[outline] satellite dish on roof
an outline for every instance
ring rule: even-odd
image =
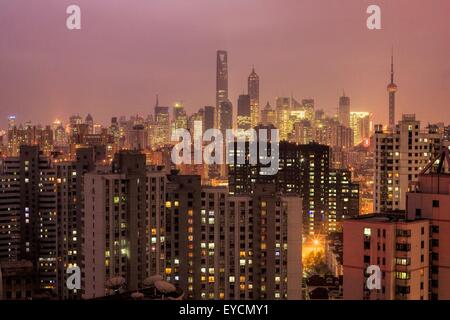
[[[120,276],[116,276],[109,279],[106,283],[107,288],[112,289],[110,290],[116,291],[120,290],[123,285],[124,285],[126,281],[125,278],[124,278]]]
[[[154,286],[156,281],[162,281],[164,280],[162,276],[160,275],[154,275],[145,279],[143,283],[146,286]]]
[[[161,280],[160,281],[156,281],[154,284],[157,290],[164,294],[174,292],[176,291],[176,287],[172,284],[168,282]]]

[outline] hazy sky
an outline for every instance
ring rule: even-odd
[[[318,107],[334,114],[343,88],[350,97],[352,111],[373,111],[377,122],[387,122],[388,101],[386,86],[388,82],[391,45],[395,46],[397,97],[397,119],[404,113],[416,113],[421,120],[450,123],[450,0],[445,0],[136,0],[0,0],[0,128],[5,127],[7,116],[15,114],[20,122],[49,123],[56,117],[66,120],[71,114],[78,113],[84,117],[89,111],[97,122],[107,123],[112,115],[153,114],[155,94],[159,92],[161,104],[172,105],[177,100],[183,100],[188,111],[192,112],[205,105],[215,105],[215,75],[216,49],[228,50],[230,98],[235,105],[239,94],[247,90],[247,78],[253,64],[261,80],[261,101],[264,106],[268,100],[273,105],[276,96],[293,96],[299,99],[313,97]],[[366,9],[369,4],[379,4],[382,10],[382,31],[369,31],[366,26]],[[66,30],[66,7],[77,3],[82,9],[82,31]]]

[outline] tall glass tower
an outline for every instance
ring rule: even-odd
[[[227,52],[220,49],[217,53],[217,60],[216,83],[216,110],[219,110],[221,103],[228,101],[228,73]],[[217,117],[218,112],[216,112],[216,127],[218,126]]]

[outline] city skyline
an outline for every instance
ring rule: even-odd
[[[314,98],[318,109],[323,109],[330,114],[336,113],[342,88],[352,100],[351,111],[366,111],[374,113],[374,123],[388,123],[388,97],[385,88],[389,81],[391,48],[394,44],[395,64],[395,80],[399,87],[396,104],[398,120],[403,113],[414,113],[424,122],[439,122],[450,117],[449,102],[450,66],[446,60],[450,51],[445,42],[449,35],[445,13],[449,3],[435,0],[432,5],[423,8],[418,1],[379,2],[382,12],[382,30],[369,31],[365,26],[367,4],[354,1],[340,5],[330,1],[302,2],[286,1],[283,5],[270,1],[263,1],[257,11],[253,6],[256,2],[239,3],[219,1],[213,4],[198,0],[192,7],[178,1],[140,3],[131,9],[119,1],[112,1],[108,8],[97,2],[79,1],[83,16],[83,29],[71,34],[65,27],[65,9],[69,2],[45,1],[44,5],[3,3],[0,13],[0,29],[5,39],[0,46],[0,61],[3,71],[0,75],[0,128],[6,129],[8,115],[17,115],[18,122],[51,123],[55,118],[66,119],[72,114],[92,114],[97,122],[108,124],[111,115],[153,114],[154,96],[159,93],[161,105],[173,105],[175,101],[183,100],[188,113],[195,113],[201,106],[214,105],[215,85],[215,55],[217,50],[228,51],[229,97],[236,111],[238,96],[247,88],[247,79],[253,64],[260,78],[260,107],[269,101],[273,107],[276,96],[294,96],[298,99]],[[287,44],[286,33],[299,35]],[[430,100],[435,113],[428,113]],[[281,14],[272,14],[276,8]],[[326,33],[331,27],[335,33]]]

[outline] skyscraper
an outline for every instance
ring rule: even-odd
[[[105,295],[105,283],[108,279],[119,276],[125,278],[129,290],[136,290],[142,286],[143,280],[149,276],[147,251],[149,242],[149,233],[147,227],[147,202],[145,155],[132,151],[122,151],[115,156],[111,169],[87,173],[84,178],[84,232],[83,236],[84,244],[82,259],[84,270],[81,281],[83,298],[91,298]]]
[[[388,83],[387,90],[389,94],[389,125],[392,129],[395,125],[395,95],[398,89],[397,85],[394,82],[394,59],[393,54],[392,52],[391,59],[391,81],[389,85]]]
[[[205,132],[206,130],[214,128],[215,116],[216,111],[215,107],[211,106],[205,106],[204,109],[204,128]]]
[[[266,126],[269,125],[275,125],[276,123],[276,115],[275,110],[272,109],[269,102],[268,101],[264,109],[262,110],[261,115],[261,121],[262,125]]]
[[[68,290],[66,283],[68,275],[66,272],[67,267],[72,266],[82,266],[82,241],[84,221],[83,222],[84,202],[84,174],[94,169],[95,157],[95,151],[93,147],[81,147],[76,150],[76,160],[59,162],[55,164],[56,177],[57,213],[57,258],[58,272],[57,285],[59,298],[65,299],[81,298],[81,291],[76,291]]]
[[[260,121],[260,117],[259,94],[259,77],[255,72],[254,68],[253,68],[251,73],[248,78],[248,94],[250,98],[250,103],[251,123],[251,127],[254,127],[258,125]]]
[[[251,99],[250,95],[240,95],[238,99],[238,106],[237,123],[238,129],[242,129],[246,130],[251,128],[253,125],[251,117]]]
[[[344,94],[346,93],[344,92],[343,91],[343,96],[340,97],[339,102],[339,108],[338,115],[339,121],[342,125],[346,127],[350,127],[350,98]]]
[[[231,101],[227,100],[221,102],[218,108],[217,117],[217,128],[222,131],[223,135],[227,129],[232,129],[233,125],[233,107]]]
[[[216,110],[218,110],[222,102],[228,101],[228,65],[227,52],[220,49],[217,53],[216,88]],[[216,121],[216,127],[220,126],[219,125],[218,118],[218,111],[215,117],[217,117]]]
[[[350,112],[350,127],[352,128],[354,136],[354,144],[356,145],[367,142],[370,138],[372,131],[372,114],[368,112]]]
[[[170,139],[170,123],[169,108],[167,107],[159,106],[159,100],[157,96],[154,114],[155,112],[155,133],[156,131],[154,142],[155,147],[157,146],[161,146],[167,143]]]
[[[376,126],[374,137],[375,153],[374,202],[376,212],[389,212],[395,210],[405,210],[406,204],[406,193],[409,189],[411,183],[417,181],[418,175],[425,167],[434,156],[436,152],[440,150],[441,138],[440,134],[420,129],[420,122],[416,120],[415,115],[403,115],[402,120],[394,128],[384,129],[379,125]]]
[[[29,146],[21,145],[18,157],[5,158],[3,173],[0,177],[2,188],[0,194],[0,229],[7,227],[10,232],[0,232],[0,259],[4,258],[10,260],[24,259],[33,262],[33,271],[37,278],[37,289],[53,294],[56,287],[56,242],[57,238],[56,229],[57,223],[55,182],[55,171],[52,167],[50,159],[44,156],[37,146]],[[5,209],[6,204],[10,210]]]
[[[276,125],[279,130],[280,137],[280,141],[287,140],[289,135],[292,131],[293,127],[292,126],[292,122],[290,121],[291,111],[292,99],[288,97],[277,97],[276,102],[276,120],[277,124]]]
[[[187,129],[187,126],[188,118],[186,113],[182,102],[176,102],[173,109],[173,129]]]
[[[339,229],[342,219],[349,216],[356,216],[359,211],[359,189],[357,184],[352,183],[350,172],[343,170],[330,170],[330,147],[314,143],[303,145],[281,141],[279,147],[279,169],[276,175],[260,175],[262,165],[258,163],[254,165],[248,162],[244,164],[237,163],[237,156],[238,152],[236,143],[233,152],[235,161],[229,168],[229,185],[230,193],[234,195],[244,195],[253,194],[259,185],[274,185],[277,191],[287,195],[297,194],[302,198],[303,224],[303,232],[304,236],[322,234]],[[246,157],[249,153],[249,144],[247,143],[243,152]]]

